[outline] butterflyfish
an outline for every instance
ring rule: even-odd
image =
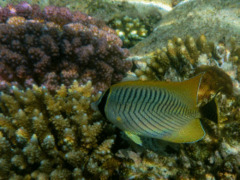
[[[142,146],[141,136],[159,139],[175,143],[182,143],[195,142],[200,140],[205,137],[205,132],[201,124],[200,120],[205,114],[209,117],[214,117],[215,122],[217,116],[201,112],[210,107],[214,107],[216,109],[211,112],[217,114],[215,102],[213,100],[207,108],[199,108],[197,104],[198,102],[198,93],[203,73],[183,82],[172,82],[150,81],[133,81],[121,82],[110,87],[97,101],[92,104],[92,108],[99,111],[111,122],[124,131],[126,135],[136,143]]]

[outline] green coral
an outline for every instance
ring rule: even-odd
[[[117,18],[116,18],[108,23],[108,25],[114,29],[119,37],[122,39],[124,47],[131,47],[143,39],[150,33],[145,24],[138,18],[132,18],[128,16],[123,16],[125,17]]]

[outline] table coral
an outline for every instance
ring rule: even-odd
[[[100,95],[92,96],[93,88],[90,80],[86,85],[79,86],[77,80],[68,88],[63,85],[57,91],[55,95],[51,95],[49,91],[45,88],[34,85],[32,90],[21,90],[16,87],[12,87],[13,94],[1,93],[0,98],[0,110],[1,108],[0,118],[0,177],[5,178],[16,178],[20,179],[27,178],[43,178],[60,179],[96,177],[104,180],[113,175],[120,164],[119,160],[114,157],[111,148],[116,138],[114,134],[115,130],[112,126],[102,120],[100,114],[92,111],[89,104],[97,99]]]
[[[23,87],[30,87],[33,83],[47,87],[51,91],[55,90],[62,84],[69,86],[76,78],[82,84],[91,79],[96,91],[104,90],[112,84],[121,80],[123,76],[131,67],[131,62],[124,61],[128,54],[127,50],[121,48],[122,42],[111,28],[108,27],[101,22],[80,12],[72,13],[66,8],[51,6],[46,7],[42,10],[36,5],[31,5],[25,2],[22,2],[15,6],[8,6],[0,9],[0,21],[2,22],[0,29],[0,71],[1,89],[5,89],[7,85],[19,85]]]

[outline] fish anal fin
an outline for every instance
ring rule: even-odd
[[[200,140],[205,136],[205,132],[202,127],[201,123],[199,119],[195,119],[189,122],[189,123],[178,130],[174,132],[169,135],[165,136],[162,138],[163,140],[172,142],[177,143],[186,143],[195,142]]]
[[[128,131],[124,131],[127,136],[133,141],[137,144],[142,146],[142,141],[140,137],[139,136],[132,133]]]

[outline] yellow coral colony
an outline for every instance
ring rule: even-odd
[[[55,95],[51,95],[46,88],[42,87],[33,86],[33,89],[21,90],[12,86],[12,94],[1,93],[0,100],[0,177],[9,178],[17,177],[21,179],[38,177],[56,179],[63,178],[67,179],[72,178],[80,178],[86,176],[85,174],[103,179],[107,179],[115,171],[116,167],[119,163],[112,155],[110,150],[114,142],[115,136],[109,132],[114,132],[112,125],[107,125],[99,119],[102,117],[97,113],[92,111],[90,107],[90,103],[96,100],[99,95],[92,95],[93,88],[90,82],[83,86],[79,86],[76,80],[68,90],[63,84]],[[105,132],[104,136],[100,135]]]

